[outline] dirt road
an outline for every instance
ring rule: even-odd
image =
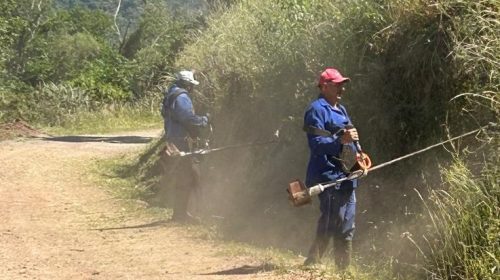
[[[112,220],[122,220],[128,214],[123,208],[123,201],[114,198],[101,187],[92,184],[88,177],[86,166],[93,160],[112,156],[141,148],[158,133],[128,133],[124,136],[96,137],[87,136],[9,141],[0,142],[0,279],[285,279],[296,279],[292,276],[259,271],[263,262],[247,256],[228,256],[221,253],[220,245],[207,241],[192,239],[187,232],[189,228],[174,224],[151,227],[101,231],[93,229],[97,221],[99,225],[117,226]],[[152,221],[139,219],[131,222],[138,224]],[[137,207],[145,207],[139,203]]]

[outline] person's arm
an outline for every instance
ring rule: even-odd
[[[310,149],[313,155],[329,155],[338,156],[341,150],[342,146],[340,137],[337,134],[331,137],[319,136],[307,133],[307,136]],[[321,109],[311,107],[306,113],[304,119],[304,126],[312,126],[321,129],[325,129],[325,117],[326,113]]]
[[[181,94],[176,98],[173,112],[175,115],[177,120],[182,124],[187,127],[203,127],[207,126],[208,122],[208,118],[204,116],[199,116],[194,113],[192,102],[187,94]]]
[[[359,140],[359,136],[356,128],[354,128],[345,108],[341,105],[339,105],[340,108],[344,115],[347,119],[348,120],[348,124],[345,128],[345,130],[342,135],[341,138],[341,143],[344,144],[348,144]]]

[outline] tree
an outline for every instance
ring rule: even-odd
[[[0,59],[0,69],[3,72],[0,79],[3,80],[1,87],[5,88],[7,83],[10,89],[23,87],[16,82],[20,74],[24,73],[26,64],[30,57],[30,53],[26,48],[38,35],[41,26],[43,26],[51,9],[52,1],[34,0],[5,0],[0,2],[0,46],[1,50]]]
[[[171,9],[161,1],[148,1],[144,8],[144,12],[139,20],[137,29],[127,38],[121,50],[122,54],[131,60],[134,76],[133,88],[135,94],[139,96],[152,87],[157,83],[161,76],[170,71],[176,55],[181,49],[185,42],[188,31],[189,25],[184,17],[176,17],[171,13]]]

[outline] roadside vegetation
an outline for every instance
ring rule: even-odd
[[[212,141],[216,146],[267,140],[279,129],[281,143],[209,154],[203,162],[204,186],[199,215],[208,222],[211,235],[224,240],[242,242],[304,254],[311,242],[318,213],[317,205],[295,209],[288,205],[284,189],[290,180],[304,176],[308,152],[301,126],[304,107],[318,95],[315,85],[318,74],[327,66],[336,66],[352,80],[343,99],[361,136],[362,145],[377,164],[489,123],[498,123],[500,110],[500,4],[494,0],[361,0],[345,1],[293,0],[211,1],[209,17],[182,16],[182,9],[173,14],[164,1],[147,1],[128,30],[125,19],[114,19],[112,13],[81,7],[56,8],[53,1],[7,1],[0,2],[0,123],[20,119],[57,131],[92,132],[160,126],[158,113],[161,96],[159,89],[177,68],[195,69],[201,83],[194,98],[200,112],[210,112],[215,129]],[[500,268],[500,232],[499,141],[498,127],[491,126],[474,137],[469,137],[371,174],[363,180],[357,195],[359,204],[355,245],[356,263],[352,279],[496,279]],[[162,145],[161,140],[154,143],[137,158],[115,165],[110,175],[120,181],[113,186],[126,198],[147,200],[152,206],[168,207],[172,198],[168,186],[174,175],[159,176],[163,169],[158,155]],[[313,271],[324,276],[335,274],[328,265]]]
[[[287,279],[340,279],[345,280],[354,279],[359,280],[382,279],[392,279],[388,271],[379,267],[372,270],[353,268],[347,271],[340,272],[335,269],[333,261],[327,260],[322,264],[312,267],[302,267],[303,257],[295,251],[280,247],[265,246],[246,240],[234,240],[226,238],[220,228],[220,224],[212,221],[202,220],[200,224],[192,224],[184,225],[185,234],[192,238],[201,242],[211,242],[217,244],[219,251],[216,256],[231,257],[237,258],[244,256],[251,257],[257,264],[239,268],[244,272],[245,270],[257,272],[271,272],[275,275],[280,275]],[[156,226],[168,226],[168,220],[173,212],[164,201],[149,201],[150,203],[144,205],[143,200],[152,196],[151,189],[145,188],[134,174],[138,172],[130,172],[136,168],[139,161],[133,153],[97,161],[89,169],[93,182],[111,193],[114,197],[123,200],[121,204],[123,211],[128,214],[112,220],[100,219],[92,223],[95,228],[110,227],[110,225],[121,225],[130,220],[138,219],[147,220]],[[153,143],[150,147],[145,149],[145,154],[157,144]]]
[[[70,5],[64,1],[53,0],[49,1],[6,0],[0,3],[0,76],[0,122],[11,122],[17,119],[25,121],[37,127],[50,128],[54,131],[79,132],[93,132],[128,129],[144,125],[160,127],[159,106],[162,97],[160,88],[162,77],[168,77],[173,71],[173,60],[186,41],[188,32],[202,27],[202,18],[189,17],[186,9],[171,9],[166,1],[147,1],[140,5],[124,1],[124,7],[104,5],[100,0],[91,5],[89,1]]]
[[[317,94],[314,84],[318,74],[325,66],[336,66],[353,79],[344,100],[362,137],[362,144],[377,164],[498,120],[499,102],[499,8],[497,1],[468,1],[460,0],[420,1],[257,1],[240,1],[227,9],[222,9],[208,20],[208,28],[183,50],[176,62],[177,67],[191,67],[200,71],[201,90],[209,99],[203,101],[205,107],[211,108],[216,129],[214,137],[217,146],[270,138],[277,128],[283,141],[279,145],[247,149],[210,155],[205,162],[207,172],[205,200],[219,203],[206,203],[206,212],[225,217],[219,226],[225,238],[250,241],[305,252],[312,239],[317,208],[290,209],[283,190],[290,179],[303,176],[307,157],[306,143],[301,130],[303,109]],[[373,271],[378,279],[400,278],[459,279],[494,279],[499,267],[498,236],[491,235],[499,226],[498,145],[498,131],[491,126],[476,137],[470,137],[372,174],[364,179],[358,193],[359,205],[356,246],[360,271]],[[144,186],[153,190],[158,187],[151,168],[140,169],[139,178],[145,178]],[[155,166],[153,158],[144,166]]]

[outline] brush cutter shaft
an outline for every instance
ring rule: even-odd
[[[371,168],[371,160],[367,157],[368,162],[366,162],[365,168],[353,171],[346,177],[333,181],[318,184],[306,189],[303,184],[298,179],[291,183],[302,186],[302,189],[298,189],[292,194],[289,190],[291,200],[294,206],[298,207],[310,202],[312,196],[316,196],[323,192],[326,189],[338,185],[344,181],[362,178],[367,175],[368,171],[373,171],[410,157],[440,146],[451,141],[471,135],[479,132],[487,127],[497,127],[497,126],[494,122],[480,128],[430,146],[425,148],[389,161],[375,166]]]
[[[318,184],[314,186],[307,189],[308,194],[312,197],[312,196],[316,196],[323,192],[325,190],[325,186],[321,184]]]
[[[491,126],[495,126],[496,124],[491,123],[487,125],[480,128],[463,134],[452,138],[427,147],[409,154],[402,156],[381,164],[375,166],[368,169],[370,170],[367,171],[373,171],[384,167],[407,158],[411,157],[429,150],[443,145],[447,143],[479,132],[487,127]]]
[[[362,170],[357,170],[352,173],[347,177],[334,181],[323,183],[318,184],[313,186],[307,189],[304,184],[299,180],[295,180],[290,183],[287,190],[289,195],[289,199],[294,207],[299,207],[311,203],[311,198],[320,194],[326,189],[334,186],[338,185],[344,181],[351,180],[363,177],[366,173]]]
[[[333,181],[322,183],[316,185],[310,188],[309,189],[313,188],[317,186],[321,186],[322,191],[323,191],[328,188],[339,185],[341,183],[345,181],[351,180],[358,179],[362,177],[366,176],[367,173],[364,172],[364,170],[358,170],[354,171],[346,177]]]
[[[276,143],[278,142],[278,139],[273,139],[273,140],[258,142],[254,142],[238,144],[225,146],[216,148],[208,149],[204,149],[196,150],[192,152],[180,152],[179,151],[178,156],[184,157],[182,156],[200,155],[203,155],[214,152],[226,150],[230,149],[234,149],[246,147],[264,145]]]

